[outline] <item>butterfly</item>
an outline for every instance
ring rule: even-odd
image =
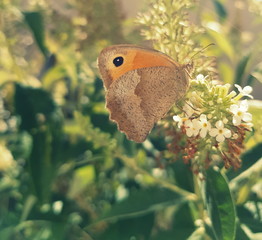
[[[186,69],[186,65],[179,64],[166,54],[153,49],[132,45],[125,44],[123,45],[116,45],[110,46],[102,50],[98,58],[98,66],[103,82],[106,94],[106,106],[110,113],[110,119],[117,123],[118,129],[126,134],[127,138],[136,142],[143,142],[151,131],[157,121],[164,117],[171,107],[175,103],[185,95],[189,84],[188,75]]]

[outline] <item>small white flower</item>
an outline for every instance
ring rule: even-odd
[[[196,119],[191,120],[193,121],[189,120],[185,121],[186,133],[186,134],[188,137],[197,136],[199,132],[201,125],[200,126],[200,121]]]
[[[181,128],[181,126],[183,123],[183,118],[179,117],[181,116],[175,115],[174,114],[173,119],[174,121],[178,123],[178,128]]]
[[[211,125],[207,120],[207,118],[205,114],[201,114],[200,119],[200,136],[203,138],[205,138],[207,134],[207,132],[211,129]]]
[[[216,127],[217,128],[212,128],[209,132],[210,136],[215,137],[218,142],[222,142],[226,139],[224,138],[230,138],[232,134],[230,130],[226,128],[224,128],[224,123],[220,120],[218,121],[217,121],[215,125]]]
[[[243,88],[239,85],[238,84],[234,84],[234,85],[238,90],[242,96],[246,96],[252,99],[253,99],[253,96],[249,94],[253,91],[253,88],[250,86],[246,86]]]
[[[115,196],[118,202],[119,201],[120,201],[128,197],[129,196],[129,192],[122,184],[118,186],[116,190],[116,196]]]
[[[196,78],[196,80],[200,82],[204,82],[204,81],[207,76],[205,78],[203,74],[198,74]]]
[[[239,105],[235,104],[231,105],[230,108],[230,112],[234,113],[233,114],[233,124],[236,126],[240,125],[242,120],[246,122],[251,122],[252,120],[252,116],[251,114],[247,112],[248,108],[248,105],[247,100],[242,100]]]

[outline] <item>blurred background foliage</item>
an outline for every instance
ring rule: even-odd
[[[212,42],[217,45],[206,50],[209,56],[216,56],[217,76],[226,83],[253,86],[256,100],[250,101],[250,111],[253,115],[255,129],[246,140],[246,150],[242,155],[243,167],[237,171],[223,169],[222,173],[211,170],[207,171],[207,181],[199,182],[206,185],[205,204],[201,196],[202,189],[189,167],[181,161],[173,161],[174,155],[166,149],[165,135],[156,126],[145,143],[137,144],[126,139],[108,119],[108,113],[105,109],[104,90],[97,70],[96,59],[102,48],[111,44],[123,43],[150,44],[140,36],[140,30],[146,31],[128,15],[125,1],[101,0],[45,0],[0,0],[0,239],[71,239],[128,240],[209,239],[262,239],[262,178],[262,110],[261,97],[262,65],[262,2],[257,0],[229,1],[222,0],[196,1],[176,1],[176,4],[188,3],[189,19],[202,29],[194,40],[203,47]],[[140,2],[141,11],[145,12],[153,6]],[[172,3],[172,0],[161,0],[156,2]]]

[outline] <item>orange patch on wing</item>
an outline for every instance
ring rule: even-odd
[[[110,70],[110,74],[112,78],[113,81],[117,79],[123,75],[127,72],[137,69],[145,68],[150,67],[157,67],[162,66],[171,67],[178,66],[179,64],[175,62],[170,60],[169,58],[164,55],[157,52],[146,51],[140,50],[129,50],[125,56],[124,57],[124,61],[123,65],[114,68]]]

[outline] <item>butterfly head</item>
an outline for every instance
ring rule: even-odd
[[[98,60],[98,66],[101,74],[104,81],[105,87],[108,89],[112,82],[114,81],[126,72],[132,70],[134,61],[135,53],[134,51],[128,50],[127,49],[123,47],[119,47],[111,46],[112,47],[105,48],[100,54]]]

